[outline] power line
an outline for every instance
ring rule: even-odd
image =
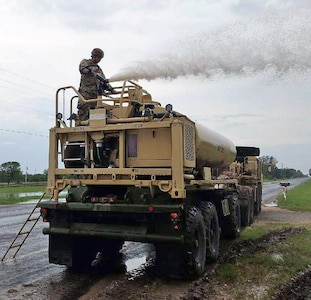
[[[48,138],[48,136],[47,135],[43,135],[34,133],[31,133],[19,131],[12,130],[0,128],[0,131],[4,131],[12,133],[24,134],[27,135],[36,136]]]
[[[32,83],[33,84],[39,85],[44,87],[44,90],[40,90],[36,88],[31,87],[27,85],[23,85],[12,81],[5,78],[0,78],[0,81],[4,82],[10,85],[13,85],[14,87],[10,86],[1,86],[4,88],[12,90],[23,94],[24,95],[33,96],[32,94],[26,93],[22,90],[15,87],[21,87],[23,89],[24,89],[45,95],[45,97],[39,97],[44,101],[49,102],[53,102],[54,96],[51,92],[51,90],[47,91],[47,87],[49,89],[53,89],[55,92],[55,88],[52,87],[45,84],[19,74],[0,67],[0,71],[10,74],[28,81]]]
[[[39,90],[28,87],[14,82],[1,78],[0,79],[1,81],[11,84],[15,86],[18,86],[23,88],[29,90],[41,93],[47,96],[51,96],[50,95],[43,92]],[[22,92],[19,90],[14,89],[12,88],[8,87],[6,88],[12,89],[16,91]]]
[[[10,71],[0,67],[0,70],[11,74],[15,76],[17,76],[24,79],[37,84],[40,85],[53,89],[54,89],[54,88],[47,85],[34,80],[24,76]]]
[[[13,81],[2,78],[0,78],[0,80],[16,87],[20,87],[28,90],[38,92],[47,96],[49,97],[40,97],[40,100],[43,100],[47,102],[51,103],[56,100],[55,99],[55,95],[51,95],[44,92],[40,90],[36,89],[17,83],[13,82]],[[39,85],[46,87],[55,91],[56,91],[56,89],[52,87],[29,78],[24,76],[10,71],[0,67],[0,71],[2,71],[13,75],[19,77],[36,84]],[[34,96],[19,89],[17,89],[11,86],[6,86],[0,85],[0,89],[2,86],[2,88],[9,89],[27,96],[34,97]],[[53,115],[49,112],[49,113],[35,109],[25,106],[18,104],[19,107],[23,107],[30,110],[38,112],[48,114],[49,116]],[[17,105],[10,102],[6,101],[3,101],[13,105]]]
[[[49,116],[53,116],[54,115],[50,113],[52,112],[48,112],[32,108],[33,107],[28,107],[24,105],[18,104],[18,107],[21,107],[35,112],[44,113],[44,114]],[[16,107],[16,103],[13,103],[9,101],[2,100],[2,102],[12,105]]]

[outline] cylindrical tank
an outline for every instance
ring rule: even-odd
[[[235,159],[236,155],[236,148],[234,144],[230,140],[218,133],[206,127],[201,124],[196,123],[196,150],[197,168],[209,167],[214,168],[221,168],[229,166]]]

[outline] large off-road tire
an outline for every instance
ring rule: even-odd
[[[204,271],[206,259],[206,229],[203,216],[200,210],[196,207],[191,207],[188,212],[186,218],[186,222],[185,243],[186,249],[185,249],[187,256],[186,276],[197,277],[201,275]]]
[[[239,200],[244,205],[241,205],[241,226],[246,227],[244,226],[248,226],[252,224],[254,220],[254,201],[252,196],[247,189],[241,189],[238,194]]]
[[[216,261],[218,257],[219,253],[220,230],[218,217],[216,208],[213,203],[206,201],[200,203],[199,207],[202,213],[205,225],[206,235],[206,263],[210,263]]]
[[[262,187],[261,183],[258,183],[256,191],[256,201],[254,207],[254,214],[257,215],[261,212],[262,196]]]
[[[227,238],[234,239],[239,237],[241,232],[241,216],[240,207],[237,196],[235,195],[229,195],[225,197],[228,202],[229,210],[230,214],[228,216],[224,216],[221,225],[222,223],[222,233],[223,237]]]
[[[195,278],[200,276],[204,272],[206,257],[206,233],[204,220],[201,211],[196,207],[191,207],[185,217],[185,243],[181,245],[168,243],[159,243],[155,244],[156,254],[156,264],[160,272],[175,278]]]

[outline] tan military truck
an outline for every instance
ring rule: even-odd
[[[241,208],[241,222],[242,226],[247,226],[253,223],[254,215],[258,215],[261,211],[262,193],[262,183],[263,181],[262,164],[261,160],[257,157],[260,155],[260,149],[256,147],[245,147],[237,146],[237,153],[236,160],[230,165],[230,169],[232,172],[232,177],[238,178],[238,192],[239,200]]]
[[[186,116],[173,110],[172,105],[161,106],[159,102],[153,101],[151,95],[139,85],[131,81],[126,81],[118,86],[114,85],[114,94],[106,93],[94,100],[85,100],[73,86],[58,89],[56,96],[56,116],[55,125],[50,131],[48,181],[46,193],[51,195],[51,200],[40,203],[41,213],[44,222],[49,222],[49,227],[42,232],[49,235],[49,262],[76,268],[87,268],[98,253],[108,261],[114,261],[118,256],[124,241],[134,241],[154,244],[158,266],[178,276],[195,277],[202,274],[207,263],[217,259],[219,250],[220,236],[234,238],[240,236],[241,224],[247,225],[251,223],[252,211],[259,214],[261,199],[261,189],[260,166],[253,150],[259,148],[250,148],[241,153],[227,138],[191,120]],[[78,97],[82,101],[96,101],[96,108],[90,110],[89,120],[79,121],[74,113]],[[67,190],[66,199],[59,199],[59,193]]]

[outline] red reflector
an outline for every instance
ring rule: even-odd
[[[176,230],[180,229],[179,228],[178,224],[177,226],[176,224],[173,228]]]
[[[49,221],[45,218],[43,218],[43,222],[47,222]]]
[[[176,219],[178,217],[178,213],[171,213],[170,216],[172,219]]]
[[[41,214],[43,215],[47,213],[47,209],[45,208],[41,208],[40,211]]]
[[[148,206],[148,211],[151,212],[155,211],[154,210],[154,207],[151,205]]]
[[[111,198],[109,200],[110,203],[114,202],[114,200],[115,199]]]

